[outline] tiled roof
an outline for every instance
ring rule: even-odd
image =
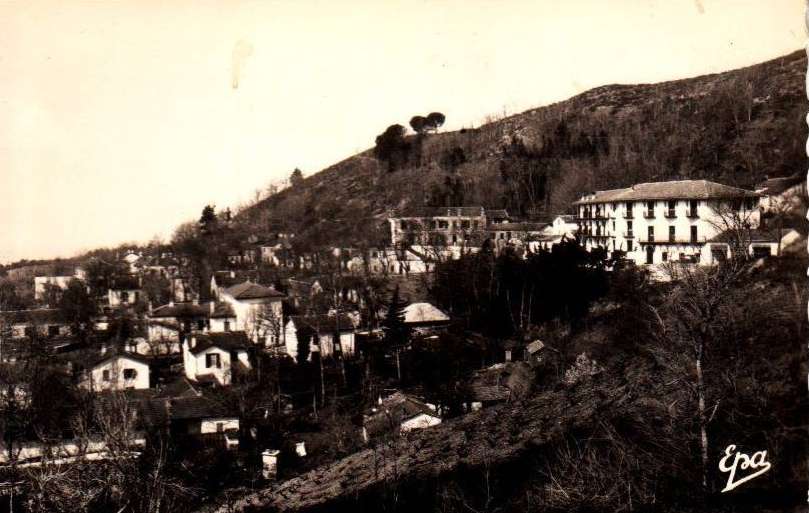
[[[224,270],[226,271],[216,271],[213,276],[216,283],[217,287],[226,288],[243,282],[257,279],[257,274],[254,272],[238,270],[234,271]]]
[[[89,369],[94,368],[107,361],[119,358],[123,358],[138,362],[147,365],[147,366],[151,364],[151,359],[137,353],[124,352],[111,350],[103,354],[98,353],[88,358],[85,362],[84,366]]]
[[[757,192],[768,195],[772,195],[779,194],[791,188],[804,182],[806,178],[800,174],[796,174],[788,177],[771,178],[766,180],[757,186]]]
[[[158,393],[158,397],[167,398],[188,397],[201,395],[200,391],[197,391],[188,379],[183,376],[163,386]]]
[[[371,435],[384,431],[388,428],[397,428],[403,422],[419,415],[425,414],[434,417],[439,418],[436,412],[429,408],[426,404],[415,398],[400,392],[395,393],[383,399],[381,404],[375,409],[378,410],[364,417],[363,424],[370,436]]]
[[[228,351],[247,350],[250,346],[250,341],[244,331],[234,331],[228,332],[211,333],[192,335],[192,344],[195,340],[195,345],[190,350],[192,354],[198,354],[212,347],[216,347]]]
[[[431,304],[424,302],[419,303],[412,303],[405,308],[405,322],[409,324],[447,322],[451,319],[446,314]]]
[[[309,315],[293,316],[289,318],[295,325],[296,329],[308,328],[318,333],[323,334],[333,333],[338,330],[342,332],[353,331],[355,327],[351,318],[347,314],[331,315],[322,314],[324,315]]]
[[[707,199],[753,197],[760,197],[759,193],[706,180],[682,180],[674,181],[645,183],[637,184],[628,188],[594,192],[592,196],[574,203],[577,204],[586,204],[612,202],[646,200],[689,199]]]
[[[272,288],[267,287],[248,281],[226,288],[223,292],[238,300],[249,299],[278,298],[286,297],[283,293],[279,292]]]

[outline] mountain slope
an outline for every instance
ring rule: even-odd
[[[472,129],[409,137],[404,163],[391,173],[388,164],[375,158],[372,149],[351,157],[305,179],[302,184],[283,191],[240,213],[240,220],[254,230],[263,230],[268,219],[280,220],[310,244],[380,243],[385,237],[385,217],[389,209],[421,205],[479,205],[508,209],[510,213],[539,219],[563,211],[584,191],[624,186],[639,182],[680,178],[704,178],[748,188],[766,177],[789,175],[805,168],[804,92],[805,54],[801,51],[740,70],[656,84],[602,86],[553,105],[537,108]]]

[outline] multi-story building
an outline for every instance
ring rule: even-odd
[[[578,211],[578,239],[586,249],[603,248],[608,252],[621,251],[631,260],[638,264],[658,264],[674,262],[709,264],[722,258],[709,243],[721,234],[734,229],[757,229],[760,221],[758,207],[759,193],[704,180],[684,180],[638,184],[628,188],[600,191],[585,195],[575,203]]]
[[[487,226],[487,215],[484,207],[425,207],[416,209],[397,217],[390,217],[391,241],[395,247],[403,243],[410,245],[429,245],[433,246],[456,245],[462,245],[469,241],[472,234],[484,231]],[[505,213],[500,209],[497,213]]]

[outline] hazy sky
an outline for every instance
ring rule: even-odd
[[[514,113],[571,96],[592,87],[610,83],[654,82],[737,68],[786,54],[804,46],[803,0],[692,0],[382,1],[143,1],[97,2],[0,0],[0,261],[70,255],[80,250],[171,234],[178,223],[195,218],[208,201],[222,208],[248,199],[256,189],[300,166],[307,175],[372,145],[375,135],[394,122],[406,124],[412,115],[438,110],[447,114],[446,130],[480,124],[487,114]]]

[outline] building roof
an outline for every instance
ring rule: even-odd
[[[533,385],[535,376],[529,365],[522,362],[497,364],[474,372],[469,382],[469,387],[473,401],[490,402],[505,401],[511,399],[521,399],[525,397]]]
[[[138,405],[138,410],[146,422],[157,426],[167,421],[180,421],[199,420],[215,418],[229,418],[238,417],[235,404],[219,401],[202,395],[196,396],[169,398],[158,398],[140,401]]]
[[[383,399],[380,405],[376,407],[372,413],[364,417],[363,424],[369,435],[385,431],[389,428],[397,429],[401,423],[423,414],[438,418],[440,418],[438,414],[421,401],[407,394],[398,391]]]
[[[760,197],[759,193],[706,180],[682,180],[676,181],[641,183],[628,188],[599,191],[585,197],[573,204],[588,204],[627,201],[681,199],[708,199],[754,197]]]
[[[448,315],[431,304],[424,302],[414,303],[409,305],[404,309],[405,317],[405,323],[411,324],[430,323],[442,323],[449,322],[450,319]]]
[[[780,177],[767,179],[756,187],[757,191],[758,192],[765,195],[772,195],[779,194],[787,190],[804,182],[806,178],[799,173],[788,177]]]
[[[104,363],[113,359],[124,358],[149,366],[152,363],[150,359],[137,353],[118,351],[113,349],[103,353],[98,353],[87,358],[83,366],[88,369],[95,368]]]
[[[243,282],[257,279],[257,274],[254,272],[238,270],[225,270],[214,272],[213,277],[217,287],[225,288],[233,286]]]
[[[244,331],[233,331],[229,332],[224,332],[197,334],[191,336],[193,345],[190,349],[191,353],[196,355],[212,347],[216,347],[228,351],[234,351],[247,350],[250,346],[250,341]]]
[[[487,231],[502,231],[525,232],[539,232],[550,225],[547,223],[517,222],[509,222],[505,223],[495,224],[487,226]]]
[[[505,209],[491,209],[489,210],[485,210],[486,217],[491,220],[509,219],[510,217]]]
[[[229,295],[235,299],[239,300],[252,299],[277,298],[285,298],[284,294],[272,288],[263,286],[250,281],[247,281],[225,288],[224,293]]]
[[[734,230],[725,230],[708,241],[712,243],[727,243],[739,241],[754,243],[776,243],[779,239],[777,231],[773,230],[757,229],[746,231],[739,233]],[[782,236],[787,234],[790,230],[782,230]]]
[[[295,325],[296,329],[307,328],[321,334],[333,333],[337,331],[344,332],[354,331],[355,327],[352,319],[347,315],[342,313],[337,315],[330,315],[326,314],[316,315],[307,315],[291,316],[290,319]]]
[[[398,216],[395,215],[391,217],[416,218],[449,217],[479,217],[483,216],[485,211],[483,207],[477,206],[468,206],[466,207],[411,207],[403,210]]]
[[[544,344],[541,340],[537,339],[532,342],[526,346],[526,350],[529,354],[533,354],[541,350],[546,346]]]
[[[32,323],[45,324],[66,323],[61,310],[52,308],[41,308],[37,309],[22,310],[6,311],[0,311],[0,320],[10,324],[23,324]]]

